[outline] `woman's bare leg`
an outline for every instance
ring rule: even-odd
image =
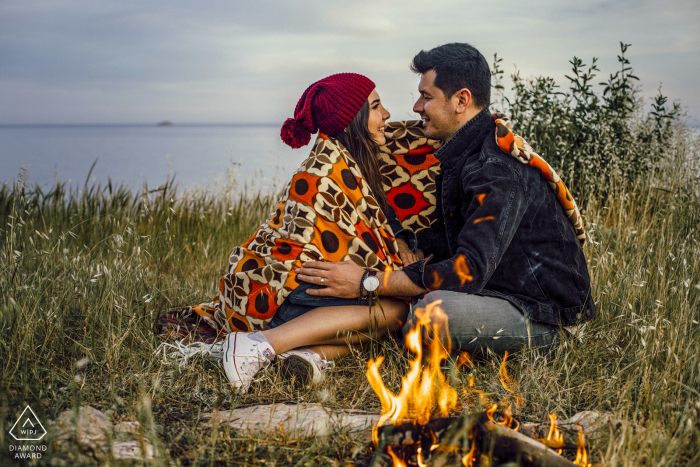
[[[367,306],[344,306],[322,307],[316,308],[292,320],[272,329],[263,331],[263,335],[267,338],[277,354],[296,348],[323,345],[329,345],[336,346],[362,342],[372,338],[377,338],[401,328],[405,322],[408,312],[408,307],[404,301],[387,297],[381,299],[382,308],[373,305],[371,315]],[[332,354],[331,348],[328,353]],[[345,353],[349,352],[348,348]]]
[[[324,360],[331,360],[345,356],[351,353],[353,349],[360,350],[362,349],[360,342],[350,343],[351,339],[339,338],[326,343],[310,346],[308,348],[320,355]]]
[[[342,357],[348,355],[351,351],[351,347],[346,344],[342,344],[338,345],[335,344],[331,345],[319,345],[309,346],[308,348],[321,356],[325,360],[331,360]]]

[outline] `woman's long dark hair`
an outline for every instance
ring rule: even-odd
[[[382,178],[377,157],[379,150],[378,144],[373,140],[368,128],[369,114],[369,102],[366,101],[355,117],[344,131],[334,137],[343,144],[358,165],[362,174],[367,181],[373,193],[383,212],[387,213],[388,202],[382,184]]]

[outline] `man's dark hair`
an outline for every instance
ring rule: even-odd
[[[489,65],[483,55],[474,47],[466,43],[450,43],[433,48],[428,51],[421,50],[414,58],[410,67],[413,72],[422,74],[432,69],[436,71],[435,86],[442,90],[447,99],[452,96],[462,88],[469,88],[477,108],[485,108],[490,104],[491,76]]]

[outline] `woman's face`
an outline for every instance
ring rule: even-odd
[[[381,103],[379,96],[375,88],[368,98],[370,109],[368,121],[368,128],[373,140],[380,145],[386,144],[386,138],[384,132],[386,120],[392,115],[385,109]]]

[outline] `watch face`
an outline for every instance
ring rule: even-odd
[[[379,286],[379,281],[377,277],[375,276],[370,276],[366,278],[365,279],[363,283],[364,288],[369,292],[372,292],[376,290]]]

